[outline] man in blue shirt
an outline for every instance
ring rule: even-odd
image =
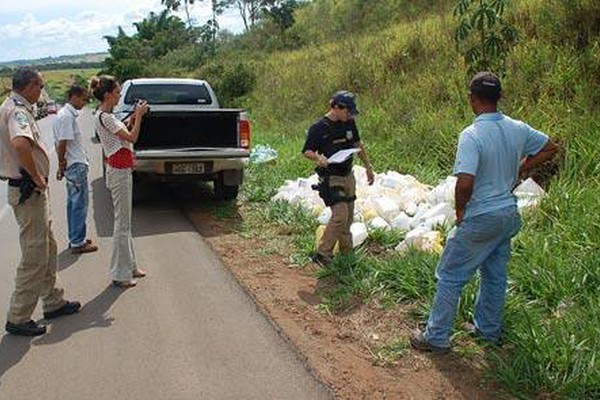
[[[519,175],[552,158],[558,149],[548,136],[520,121],[514,120],[497,111],[497,104],[501,97],[501,83],[497,76],[489,72],[480,72],[473,77],[470,84],[470,102],[476,117],[474,123],[465,129],[460,136],[453,173],[457,178],[455,193],[456,222],[457,226],[455,235],[449,238],[436,271],[437,290],[425,331],[415,331],[411,338],[411,345],[418,350],[444,353],[450,350],[450,338],[457,305],[463,288],[476,271],[480,270],[480,285],[474,312],[474,331],[485,340],[497,344],[500,338],[507,283],[507,266],[511,251],[511,240],[521,227],[516,198],[512,193]]]

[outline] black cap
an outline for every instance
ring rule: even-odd
[[[332,105],[337,105],[348,109],[348,111],[353,117],[359,113],[356,106],[355,98],[355,94],[345,90],[336,92],[331,99]]]
[[[479,96],[487,100],[493,101],[497,101],[500,97],[502,90],[501,83],[497,75],[491,72],[487,71],[483,71],[476,74],[472,79],[470,83],[470,90],[472,94]]]

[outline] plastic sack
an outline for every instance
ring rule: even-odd
[[[329,221],[331,219],[332,213],[331,209],[328,207],[324,209],[323,209],[318,218],[319,224],[322,225],[326,225]]]
[[[437,231],[433,231],[426,227],[420,226],[407,233],[407,234],[404,240],[396,246],[395,250],[403,253],[412,248],[425,252],[437,253],[440,254],[443,249],[442,242],[443,238],[441,232]]]
[[[400,210],[398,205],[389,197],[379,197],[375,199],[374,198],[373,202],[378,215],[387,221],[391,221],[399,214]]]
[[[407,213],[402,212],[392,220],[390,224],[392,229],[406,231],[410,230],[410,225],[412,220],[413,219],[406,214]]]
[[[356,247],[362,244],[367,238],[368,234],[366,225],[363,223],[353,223],[350,229],[352,236],[353,243],[353,247]]]
[[[381,229],[386,230],[390,229],[390,225],[387,222],[387,221],[380,217],[375,218],[369,222],[369,228],[374,229]]]
[[[519,209],[536,207],[544,196],[547,194],[532,178],[528,178],[528,179],[524,181],[513,190],[513,194],[517,197],[517,205]]]
[[[278,158],[278,152],[267,145],[256,145],[252,150],[250,154],[250,162],[254,164],[259,164],[273,162]]]

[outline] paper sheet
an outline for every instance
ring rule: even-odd
[[[328,159],[328,163],[332,164],[341,163],[345,161],[352,156],[352,155],[361,151],[359,148],[351,148],[353,149],[349,149],[341,150],[335,153],[330,157]]]

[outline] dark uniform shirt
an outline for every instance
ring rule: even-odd
[[[340,150],[355,148],[360,139],[357,127],[354,120],[343,121],[332,121],[325,116],[312,125],[308,131],[306,140],[302,152],[309,150],[322,154],[328,158]],[[351,157],[342,163],[336,164],[331,164],[325,169],[321,168],[317,168],[317,173],[322,174],[344,176],[348,175],[352,170],[353,157]]]

